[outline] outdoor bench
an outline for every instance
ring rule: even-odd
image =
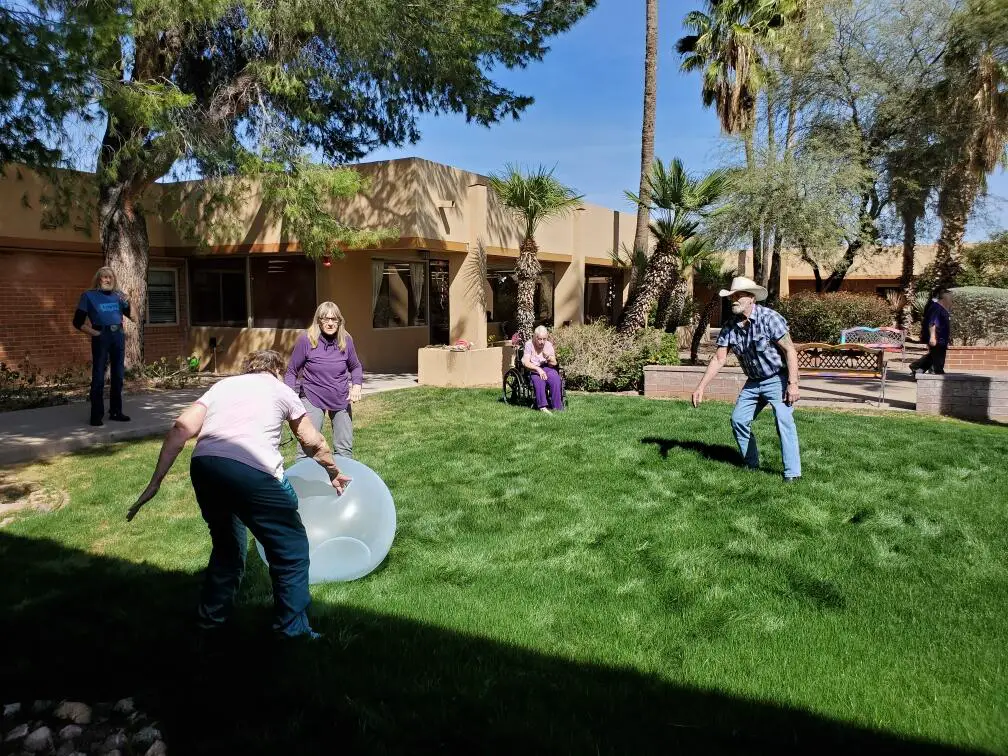
[[[839,344],[859,344],[870,348],[879,349],[888,352],[894,352],[905,353],[905,342],[906,332],[900,329],[892,327],[882,327],[878,328],[866,327],[853,327],[842,331]]]
[[[800,375],[817,377],[862,379],[867,378],[876,378],[880,380],[880,404],[885,402],[885,389],[887,368],[884,350],[857,344],[843,344],[808,343],[796,345]]]

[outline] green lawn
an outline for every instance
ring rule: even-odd
[[[725,404],[646,401],[635,397],[575,396],[570,411],[552,416],[501,405],[494,392],[415,389],[370,397],[355,408],[355,455],[382,475],[396,499],[400,530],[384,567],[358,582],[315,587],[312,621],[327,639],[311,646],[279,647],[269,641],[270,583],[255,553],[250,552],[237,640],[224,653],[200,653],[189,623],[210,543],[188,484],[186,452],[154,501],[129,525],[123,515],[150,475],[160,443],[153,441],[91,451],[22,470],[22,478],[69,491],[70,503],[57,513],[25,515],[0,531],[0,626],[3,632],[0,696],[113,698],[131,694],[161,721],[172,753],[611,753],[814,752],[828,745],[874,752],[1008,752],[1008,432],[1003,428],[913,417],[798,411],[805,478],[786,487],[770,410],[756,421],[765,472],[738,469]]]

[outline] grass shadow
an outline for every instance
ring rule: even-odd
[[[641,439],[641,444],[651,444],[657,447],[663,459],[668,459],[670,451],[678,449],[694,453],[708,460],[730,465],[739,468],[745,468],[742,458],[735,447],[722,444],[712,444],[700,441],[661,438],[653,437],[646,437]]]
[[[498,753],[803,753],[835,748],[864,753],[954,754],[955,748],[868,729],[779,704],[673,684],[664,677],[547,655],[535,650],[344,605],[315,605],[312,622],[327,638],[315,644],[274,645],[267,636],[271,610],[266,601],[242,604],[237,611],[237,633],[229,646],[202,652],[189,624],[201,577],[73,550],[48,540],[0,534],[0,558],[14,580],[0,581],[0,632],[10,653],[0,669],[0,688],[8,701],[42,699],[112,700],[134,694],[138,706],[157,720],[172,753],[201,754],[351,753],[356,754]],[[252,590],[262,596],[264,572],[250,563]],[[800,586],[830,603],[818,585]]]

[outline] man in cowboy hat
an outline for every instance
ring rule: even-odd
[[[755,304],[767,298],[767,289],[742,276],[733,278],[730,289],[720,291],[720,297],[731,297],[734,320],[724,325],[716,341],[717,349],[691,399],[695,408],[703,401],[705,388],[725,363],[730,347],[748,379],[739,396],[731,417],[731,425],[746,466],[754,470],[759,467],[758,448],[750,427],[755,417],[767,403],[773,407],[782,450],[785,483],[794,481],[802,475],[797,431],[793,415],[793,405],[799,398],[797,353],[789,335],[787,321],[771,308]]]

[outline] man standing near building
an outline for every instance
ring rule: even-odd
[[[122,390],[125,368],[125,337],[123,329],[123,316],[132,319],[129,303],[124,294],[118,290],[116,276],[112,268],[106,266],[99,269],[93,278],[92,287],[81,295],[73,320],[73,326],[91,337],[92,366],[92,378],[90,392],[90,425],[102,427],[104,412],[104,380],[106,365],[110,365],[110,420],[124,422],[131,420],[123,413],[122,400]],[[90,325],[85,325],[85,320],[90,321]]]
[[[785,482],[791,482],[801,477],[801,464],[797,431],[793,415],[793,406],[799,398],[797,353],[790,337],[786,320],[773,309],[755,304],[766,299],[768,290],[745,277],[735,277],[729,290],[720,290],[720,297],[731,297],[733,320],[723,326],[716,342],[717,349],[691,398],[694,408],[703,401],[705,388],[723,366],[731,348],[748,379],[739,396],[731,417],[731,425],[745,465],[751,469],[759,468],[759,456],[756,441],[751,429],[754,418],[766,404],[770,404],[774,411],[782,452]]]
[[[952,301],[952,295],[949,289],[940,286],[936,291],[925,319],[922,323],[922,341],[926,341],[929,348],[928,353],[919,360],[910,363],[909,368],[914,379],[917,371],[925,372],[930,369],[934,374],[943,374],[947,351],[950,340],[950,309]]]

